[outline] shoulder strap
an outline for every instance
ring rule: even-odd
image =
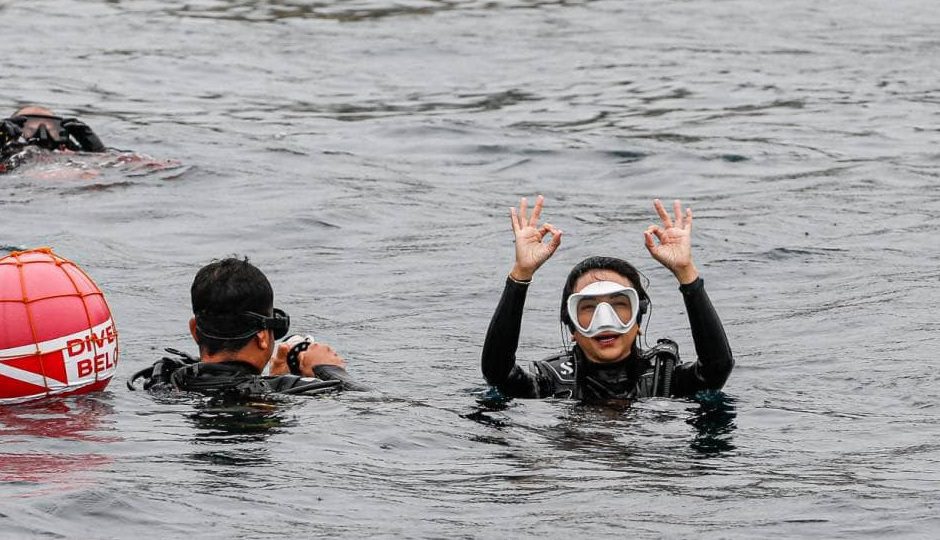
[[[547,386],[539,389],[541,394],[545,396],[568,398],[575,397],[577,382],[577,360],[573,354],[566,352],[533,363],[533,366],[540,379],[540,383]]]
[[[653,395],[657,397],[670,397],[672,394],[672,380],[675,368],[679,363],[678,345],[674,341],[667,339],[659,339],[656,345],[648,349],[641,351],[641,357],[647,359],[653,367]]]

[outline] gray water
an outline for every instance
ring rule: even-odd
[[[934,1],[511,1],[0,0],[0,109],[36,102],[85,119],[108,145],[176,165],[156,170],[89,158],[32,167],[0,178],[0,245],[10,249],[47,244],[82,265],[105,290],[121,333],[119,374],[102,395],[0,410],[0,537],[96,538],[453,537],[936,537],[940,524],[940,318],[940,189],[940,4]],[[556,303],[567,270],[587,254],[613,254],[636,262],[650,278],[654,309],[646,338],[672,337],[688,360],[695,355],[675,280],[644,252],[641,231],[654,219],[650,200],[680,198],[695,209],[695,258],[729,333],[737,364],[722,398],[709,402],[649,399],[623,411],[591,408],[564,401],[515,401],[502,411],[481,405],[480,346],[514,254],[507,210],[519,196],[546,195],[545,218],[566,231],[561,249],[539,274],[529,293],[519,357],[531,361],[560,350]],[[267,411],[214,410],[191,400],[159,399],[124,387],[131,373],[154,362],[166,346],[194,350],[187,334],[189,284],[200,265],[232,253],[247,255],[268,274],[295,326],[338,348],[355,376],[382,392],[292,401]],[[82,178],[47,178],[54,167],[89,172]]]

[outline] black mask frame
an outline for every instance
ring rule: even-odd
[[[30,114],[13,116],[10,120],[19,125],[23,131],[22,137],[28,145],[33,145],[52,150],[58,149],[63,146],[71,148],[69,133],[63,126],[64,118],[52,115]],[[27,129],[31,121],[38,124],[30,133]],[[51,131],[49,126],[51,123]]]
[[[253,329],[237,335],[223,336],[206,332],[199,323],[199,314],[196,318],[196,327],[199,334],[209,339],[224,340],[236,340],[248,338],[260,331],[265,330],[271,330],[273,334],[274,339],[278,340],[287,335],[290,327],[290,317],[286,312],[278,308],[273,308],[273,316],[266,316],[253,312],[247,311],[240,314],[243,318],[249,319],[256,324]]]

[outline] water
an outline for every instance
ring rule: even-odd
[[[0,246],[50,245],[81,264],[106,291],[121,333],[122,357],[117,378],[102,395],[0,411],[3,537],[133,537],[160,531],[168,537],[247,538],[339,536],[418,537],[932,537],[940,524],[938,245],[940,226],[940,83],[940,6],[930,0],[835,2],[412,1],[65,1],[0,2],[6,38],[0,46],[0,108],[36,102],[85,119],[108,145],[181,165],[157,171],[119,162],[83,178],[45,177],[42,167],[0,177]],[[507,209],[521,195],[546,195],[545,217],[566,231],[563,246],[530,288],[520,354],[527,361],[558,351],[557,298],[567,270],[587,254],[616,254],[638,263],[650,278],[654,309],[647,337],[671,336],[691,359],[691,340],[674,280],[647,257],[640,233],[653,218],[650,199],[680,197],[695,209],[695,257],[725,324],[738,363],[722,397],[701,403],[652,399],[622,411],[588,408],[566,402],[516,401],[502,411],[480,405],[479,347],[513,255]],[[333,345],[349,360],[351,374],[384,392],[294,401],[268,411],[225,411],[126,390],[124,381],[170,346],[187,349],[188,289],[195,271],[211,258],[245,253],[267,273],[296,326]],[[50,167],[98,171],[91,159]]]

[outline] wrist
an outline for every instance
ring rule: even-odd
[[[509,274],[509,278],[517,282],[526,283],[531,282],[534,275],[534,271],[529,270],[521,268],[515,265]]]
[[[689,265],[673,269],[673,273],[681,285],[688,285],[700,277],[697,269],[691,262]]]

